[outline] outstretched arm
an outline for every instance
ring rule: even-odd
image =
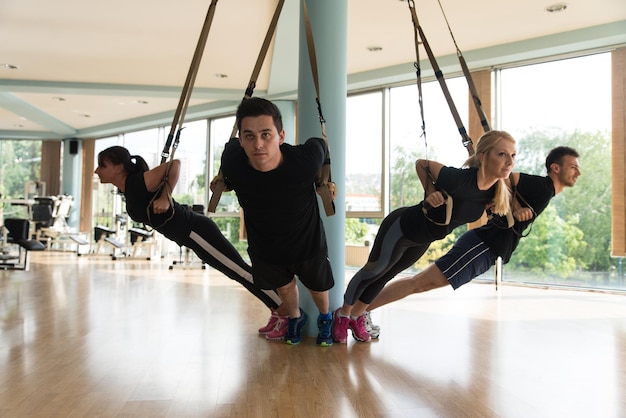
[[[174,189],[179,178],[180,168],[180,160],[172,160],[174,161],[164,163],[144,173],[144,178],[147,190],[153,192],[157,190],[165,180],[168,186],[167,190],[172,190]],[[164,189],[155,201],[154,199],[153,206],[153,211],[155,214],[166,213],[170,206],[168,191]],[[167,180],[165,177],[167,173]]]

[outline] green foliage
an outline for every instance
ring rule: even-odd
[[[450,250],[459,236],[468,229],[466,226],[461,226],[456,229],[445,237],[444,239],[433,242],[425,253],[413,266],[418,270],[423,270]]]
[[[424,194],[423,188],[415,170],[415,162],[418,158],[418,154],[416,150],[411,150],[404,147],[396,147],[392,158],[393,164],[390,171],[390,187],[391,191],[390,200],[390,206],[392,210],[401,207],[414,205],[423,200]]]
[[[357,218],[346,218],[345,223],[345,241],[346,245],[363,245],[366,237],[368,233],[368,227],[366,223],[361,221]]]
[[[189,194],[180,194],[172,196],[175,201],[182,205],[187,205],[191,207],[193,205],[194,201],[193,196]]]
[[[224,235],[245,259],[247,259],[247,248],[248,246],[247,241],[240,240],[239,232],[240,228],[240,217],[212,217],[212,219]]]
[[[7,140],[2,140],[0,143],[0,192],[3,198],[20,198],[24,197],[25,187],[26,182],[40,180],[41,141]]]
[[[577,217],[570,217],[566,220],[560,218],[554,206],[549,206],[533,224],[531,232],[528,236],[522,239],[510,262],[510,266],[522,271],[528,271],[538,275],[554,275],[565,278],[571,275],[576,269],[584,267],[583,263],[580,258],[588,246],[583,240],[584,232],[577,226],[578,222]]]

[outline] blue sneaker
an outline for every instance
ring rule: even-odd
[[[318,316],[317,323],[319,331],[316,341],[317,345],[324,347],[330,346],[333,344],[332,329],[332,313],[330,312],[326,314],[321,314]]]
[[[302,330],[305,325],[307,321],[307,316],[305,312],[300,308],[300,317],[296,318],[288,318],[288,327],[287,332],[284,337],[285,343],[291,345],[295,345],[299,344],[302,340]]]

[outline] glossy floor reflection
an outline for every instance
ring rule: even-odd
[[[259,337],[255,330],[268,319],[268,311],[240,286],[213,270],[167,270],[168,263],[80,257],[67,253],[34,253],[30,271],[0,271],[0,417],[19,417],[419,417],[626,417],[626,295],[502,286],[471,284],[456,291],[442,289],[403,300],[375,312],[372,319],[382,327],[381,339],[368,344],[353,341],[327,348],[316,347],[312,337],[293,347]]]

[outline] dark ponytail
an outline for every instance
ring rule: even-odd
[[[123,164],[125,170],[127,174],[131,174],[139,172],[144,172],[149,170],[149,167],[145,160],[140,155],[131,155],[127,149],[121,146],[113,146],[101,151],[98,155],[98,164],[102,165],[103,162],[107,161],[113,164]]]

